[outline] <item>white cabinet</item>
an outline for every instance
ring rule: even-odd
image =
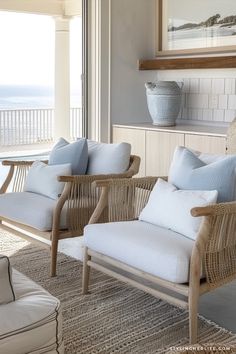
[[[113,125],[113,142],[127,142],[131,144],[132,148],[132,153],[141,156],[141,164],[139,176],[167,176],[171,160],[176,146],[185,146],[201,152],[209,153],[222,154],[226,153],[226,128],[219,127],[193,126],[177,126],[168,128],[160,127],[156,127],[150,124],[139,124],[134,125]]]
[[[176,146],[184,146],[184,134],[178,133],[173,133],[153,131],[146,131],[146,152],[145,156],[146,160],[146,175],[151,176],[167,176],[169,168],[172,158]]]

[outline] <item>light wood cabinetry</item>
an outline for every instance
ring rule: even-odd
[[[176,133],[172,133],[152,131],[146,131],[146,175],[150,176],[154,176],[158,175],[163,176],[167,176],[171,160],[176,146],[184,146],[184,134]]]
[[[226,153],[226,128],[220,127],[194,126],[178,126],[167,128],[169,127],[156,127],[151,124],[136,124],[132,125],[113,125],[113,142],[117,143],[122,141],[130,143],[132,147],[132,153],[140,156],[142,161],[139,176],[151,175],[154,176],[164,176],[168,175],[169,166],[176,146],[185,146],[201,152],[209,153],[222,154]]]
[[[198,135],[186,134],[185,137],[185,146],[192,149],[199,151],[205,150],[204,151],[205,153],[224,154],[226,151],[226,139],[223,137],[218,137],[208,136]]]
[[[122,128],[117,129],[114,128],[113,133],[113,142],[126,142],[131,144],[131,152],[132,154],[140,156],[141,160],[140,168],[138,176],[145,176],[145,131],[143,130],[137,130],[126,128]]]

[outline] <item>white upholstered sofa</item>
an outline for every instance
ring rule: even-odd
[[[40,286],[13,268],[12,275],[8,258],[2,255],[0,258],[0,354],[24,354],[28,353],[53,354],[64,354],[64,349],[62,335],[62,315],[59,300],[52,296]]]

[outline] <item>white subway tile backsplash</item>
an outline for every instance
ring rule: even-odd
[[[212,94],[224,94],[225,90],[225,79],[212,79]]]
[[[188,94],[186,98],[186,106],[189,108],[208,108],[208,95],[206,94]]]
[[[189,93],[190,91],[190,79],[186,78],[187,79],[183,79],[183,93]]]
[[[213,111],[213,120],[217,122],[221,122],[224,121],[224,116],[225,110],[221,109],[216,109],[214,110]]]
[[[228,108],[231,109],[236,109],[236,95],[229,95],[228,98]]]
[[[200,90],[199,92],[203,94],[205,93],[206,94],[210,94],[212,89],[212,79],[200,79]]]
[[[228,107],[228,95],[219,95],[219,106],[218,104],[219,109],[227,109]]]
[[[183,78],[184,83],[181,107],[179,119],[202,121],[231,122],[236,116],[236,78],[231,78],[227,77],[223,78],[198,78],[195,77],[191,78]]]
[[[219,95],[215,95],[211,94],[213,95],[209,95],[209,104],[208,108],[213,109],[217,109],[219,106]]]
[[[213,119],[213,110],[211,109],[203,109],[203,120],[206,121],[212,121]]]
[[[230,94],[235,94],[236,92],[236,80],[234,79],[226,78],[225,81],[225,94],[229,95]]]
[[[236,117],[236,110],[225,110],[225,122],[227,122],[231,123]]]
[[[199,87],[200,79],[192,78],[190,80],[189,92],[192,93],[199,93]]]

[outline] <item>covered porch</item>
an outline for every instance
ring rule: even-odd
[[[48,108],[42,107],[20,108],[6,109],[0,109],[0,152],[1,156],[8,156],[19,152],[27,155],[27,150],[42,150],[50,148],[54,140],[61,136],[69,140],[74,140],[79,136],[85,135],[85,130],[83,120],[82,105],[79,107],[73,107],[70,103],[70,20],[76,16],[82,16],[82,0],[52,0],[48,1],[42,0],[23,1],[11,0],[2,0],[0,3],[0,11],[34,14],[48,16],[52,17],[55,23],[54,84],[54,106]]]

